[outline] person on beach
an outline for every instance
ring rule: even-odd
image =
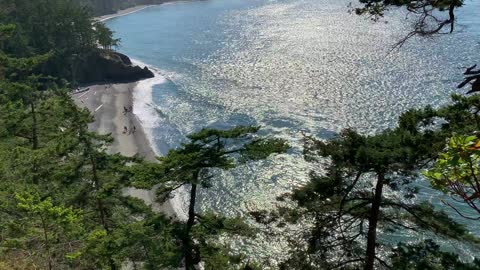
[[[133,126],[133,130],[132,133],[134,134],[136,130],[136,126]]]
[[[125,116],[128,112],[128,110],[126,106],[124,106],[124,112],[123,112]]]
[[[124,128],[123,134],[127,134],[128,130],[128,129],[125,125]]]

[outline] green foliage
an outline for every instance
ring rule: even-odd
[[[477,113],[480,104],[478,96],[465,97],[454,94],[452,104],[439,109],[427,108],[407,111],[400,117],[399,127],[394,130],[388,130],[373,136],[362,136],[351,130],[344,131],[336,138],[327,142],[313,138],[306,138],[304,157],[309,161],[327,163],[326,173],[311,172],[311,181],[301,188],[294,191],[291,197],[303,210],[295,209],[302,217],[291,215],[292,210],[284,212],[286,220],[295,222],[313,218],[314,226],[306,240],[309,244],[308,253],[301,249],[293,255],[306,257],[302,260],[288,259],[287,264],[299,266],[303,260],[305,268],[320,265],[327,268],[350,261],[345,267],[360,267],[359,262],[364,261],[365,247],[361,239],[366,236],[366,224],[370,224],[375,216],[379,226],[389,232],[401,230],[430,231],[438,235],[477,245],[479,240],[471,235],[464,226],[460,225],[442,211],[435,211],[431,205],[410,200],[418,190],[410,184],[418,178],[417,172],[430,160],[438,160],[435,166],[425,174],[435,180],[434,184],[452,192],[453,175],[462,177],[465,189],[472,186],[477,170],[476,144],[478,140],[475,136],[456,138],[442,154],[438,154],[444,147],[444,142],[454,132],[469,134],[477,130],[479,121]],[[401,191],[396,197],[376,197],[386,187],[393,191]],[[379,207],[380,215],[371,215],[374,203]],[[378,242],[375,244],[387,250],[393,248]],[[470,199],[477,199],[471,189]],[[371,183],[376,177],[375,192]],[[328,157],[328,163],[321,157]],[[465,164],[473,164],[473,172],[471,167]],[[445,175],[451,177],[447,182]],[[407,199],[402,201],[400,195]],[[379,180],[384,184],[379,186]]]
[[[476,133],[480,126],[480,121],[478,113],[480,106],[480,95],[475,95],[469,96],[453,95],[451,104],[435,110],[431,108],[426,108],[422,110],[412,110],[404,114],[400,119],[400,126],[413,132],[420,134],[428,141],[428,145],[431,150],[429,158],[434,161],[431,167],[423,172],[426,177],[435,188],[465,202],[469,206],[476,211],[477,198],[476,196],[478,185],[475,180],[478,167],[477,139],[475,135],[467,135]],[[468,218],[473,218],[464,215],[460,210],[453,208],[461,215]],[[446,200],[445,203],[449,204]]]
[[[242,162],[264,159],[270,155],[276,153],[282,153],[286,151],[288,147],[284,140],[276,139],[254,138],[253,135],[260,129],[257,127],[237,127],[227,130],[204,129],[187,137],[192,141],[184,144],[180,148],[172,150],[164,157],[159,158],[160,164],[155,164],[139,165],[142,167],[132,167],[130,171],[135,182],[142,183],[147,183],[147,187],[156,184],[161,184],[165,186],[164,192],[184,184],[200,184],[204,186],[209,186],[208,169],[218,168],[226,170],[234,168],[240,160]],[[195,174],[200,174],[200,170],[204,177],[195,177]],[[152,178],[156,179],[156,182],[152,182]]]
[[[245,145],[244,149],[239,152],[244,162],[251,160],[262,160],[267,158],[273,153],[282,153],[286,152],[289,148],[285,141],[281,139],[256,139],[250,143]]]
[[[455,135],[450,138],[445,149],[439,156],[431,168],[424,171],[424,175],[431,183],[433,187],[446,193],[457,197],[473,209],[479,213],[478,200],[480,197],[480,184],[478,180],[480,165],[480,145],[479,140],[476,135],[468,136]]]
[[[103,47],[101,48],[107,49],[111,49],[112,47],[116,47],[119,45],[120,39],[113,39],[113,32],[107,27],[106,27],[104,23],[100,22],[97,22],[93,24],[96,31],[96,41],[97,39],[99,45]]]
[[[258,132],[260,128],[259,126],[239,126],[226,130],[222,130],[205,128],[198,132],[191,134],[187,136],[193,143],[200,142],[206,143],[210,143],[218,138],[227,139],[236,139],[243,138],[249,135],[249,134],[253,134]]]
[[[109,269],[111,265],[110,257],[120,265],[127,260],[138,265],[143,265],[143,269],[157,269],[160,267],[178,267],[181,261],[181,254],[175,236],[178,232],[170,220],[160,215],[150,215],[141,221],[136,221],[125,223],[110,233],[105,230],[99,229],[93,231],[88,235],[84,251],[85,255],[81,259],[89,261],[101,269]]]
[[[107,154],[106,149],[112,141],[111,137],[90,132],[87,125],[94,120],[88,111],[79,109],[68,94],[65,81],[47,76],[54,75],[64,79],[74,79],[75,66],[92,51],[113,49],[119,42],[103,23],[94,22],[88,9],[73,0],[5,0],[0,5],[0,188],[0,224],[2,244],[0,251],[0,269],[117,269],[127,261],[145,269],[177,268],[186,260],[188,269],[201,261],[205,269],[261,269],[230,249],[228,242],[217,241],[223,236],[252,237],[257,233],[241,217],[229,218],[210,213],[195,213],[196,188],[208,188],[219,170],[230,170],[245,163],[265,159],[271,155],[288,151],[288,146],[284,140],[259,137],[257,126],[241,126],[226,130],[204,129],[187,137],[189,141],[160,159],[158,163],[148,163],[140,159]],[[261,212],[253,213],[262,224],[308,221],[312,226],[304,230],[305,242],[297,243],[283,269],[359,268],[365,260],[365,240],[371,239],[367,227],[374,223],[386,231],[406,230],[431,231],[439,235],[466,243],[478,244],[478,240],[443,212],[434,210],[431,205],[412,201],[417,190],[409,185],[416,177],[417,169],[433,159],[433,167],[425,172],[435,187],[451,195],[458,196],[475,209],[478,198],[478,137],[470,135],[479,129],[480,96],[466,97],[454,94],[452,104],[439,109],[428,108],[412,110],[402,115],[398,128],[367,137],[348,129],[329,142],[307,137],[304,157],[310,161],[321,161],[327,164],[326,173],[311,172],[311,182],[293,192],[291,198],[298,204],[297,208],[280,208],[274,216]],[[377,240],[373,246],[380,246],[391,255],[389,263],[396,269],[479,269],[479,263],[468,264],[459,260],[458,256],[442,251],[431,241],[410,245],[400,244],[396,249]],[[143,201],[122,195],[124,188],[132,186],[143,188],[158,187],[157,192],[163,196],[182,186],[190,186],[190,209],[188,222],[173,221],[152,211]],[[422,6],[438,11],[448,8],[450,12],[464,3],[460,0],[428,1],[399,1],[361,0],[365,7],[356,11],[380,17],[390,5],[403,5],[415,11]],[[120,3],[107,0],[86,0],[94,7],[114,10],[130,0]],[[381,194],[384,189],[399,191],[407,201]],[[429,34],[425,25],[416,25],[417,33]],[[453,25],[454,19],[436,21],[440,26]]]
[[[235,235],[251,237],[255,235],[256,231],[245,223],[243,219],[239,217],[233,218],[228,218],[211,213],[206,213],[197,216],[200,222],[200,226],[195,227],[194,232],[195,237],[204,241],[210,237],[216,235],[220,235],[226,233],[231,235]]]
[[[16,80],[14,81],[24,80],[28,78],[27,74],[31,74],[36,68],[45,63],[51,58],[52,54],[47,52],[46,54],[24,58],[14,58],[8,57],[4,54],[0,54],[0,63],[3,67],[2,75],[9,78],[9,80]]]
[[[245,257],[241,255],[234,255],[234,254],[227,245],[218,243],[217,239],[220,237],[230,237],[234,236],[251,237],[255,236],[256,231],[244,222],[243,218],[238,217],[234,218],[228,218],[217,215],[213,213],[203,213],[202,215],[198,215],[198,225],[193,228],[192,234],[195,240],[199,242],[199,249],[205,269],[241,269],[240,267],[245,259]]]
[[[170,220],[163,216],[159,215],[152,215],[144,220],[130,224],[117,231],[114,236],[116,244],[120,247],[118,256],[123,259],[127,257],[130,261],[137,262],[144,262],[144,269],[157,269],[160,267],[177,267],[180,265],[182,258],[177,236],[179,232],[177,226],[180,224],[173,224]]]
[[[113,38],[113,32],[99,22],[95,23],[89,10],[73,0],[40,0],[36,1],[22,0],[5,0],[5,5],[11,5],[0,18],[0,48],[4,54],[0,54],[0,65],[6,55],[20,59],[16,61],[24,61],[20,58],[27,58],[43,56],[48,57],[48,61],[44,62],[39,68],[33,68],[37,65],[30,66],[33,71],[38,74],[51,75],[60,78],[74,80],[74,67],[93,51],[98,50],[97,46],[107,49],[118,46],[119,40]]]
[[[32,263],[40,263],[42,267],[48,269],[65,267],[70,264],[70,260],[78,254],[79,250],[79,246],[76,241],[83,230],[80,222],[83,218],[82,211],[71,207],[66,207],[62,205],[55,205],[50,197],[42,199],[37,192],[15,193],[16,208],[16,212],[19,216],[15,219],[10,221],[8,225],[8,238],[3,240],[5,253],[22,257]],[[30,259],[29,250],[36,250],[33,257]]]
[[[480,154],[477,136],[453,136],[448,142],[445,151],[440,154],[433,167],[425,171],[424,170],[424,175],[431,180],[432,186],[445,192],[449,191],[449,187],[456,184],[464,186],[468,185],[468,189],[473,184],[475,184],[475,179],[479,171]]]
[[[52,220],[56,221],[54,223],[59,225],[66,226],[72,226],[78,222],[82,211],[76,211],[71,207],[67,208],[60,206],[54,206],[50,197],[43,200],[39,197],[41,196],[37,193],[30,194],[28,193],[20,194],[16,193],[15,197],[17,201],[17,208],[22,211],[23,211],[28,215],[37,216],[46,221]]]
[[[289,148],[285,141],[276,139],[255,138],[260,127],[241,126],[226,130],[204,129],[188,136],[190,142],[183,144],[180,148],[171,150],[165,157],[158,158],[159,164],[144,164],[132,167],[127,171],[132,174],[133,181],[139,185],[151,187],[158,185],[157,193],[162,201],[169,196],[171,192],[185,185],[190,185],[190,197],[188,219],[182,237],[186,268],[190,269],[201,260],[205,262],[208,269],[228,269],[228,256],[222,254],[228,254],[228,250],[214,245],[210,242],[215,236],[225,232],[234,233],[247,232],[248,228],[238,219],[228,219],[210,215],[201,216],[195,213],[197,186],[208,188],[211,184],[215,169],[228,170],[234,168],[239,164],[249,161],[254,161],[267,158],[272,154],[284,152]]]
[[[466,227],[456,222],[443,211],[435,210],[431,204],[425,202],[421,202],[414,205],[409,209],[412,215],[410,219],[417,224],[418,227],[425,230],[429,230],[440,236],[443,236],[451,239],[455,239],[460,240],[464,243],[480,244],[480,239],[472,235],[466,228]]]
[[[143,202],[136,199],[123,196],[123,189],[131,185],[126,164],[142,163],[139,159],[107,154],[105,150],[112,139],[109,135],[98,135],[89,131],[87,125],[94,120],[89,112],[76,106],[61,81],[41,75],[34,74],[44,65],[52,66],[51,60],[64,51],[35,55],[32,50],[23,52],[30,57],[16,58],[0,50],[0,124],[2,128],[0,132],[0,226],[3,244],[0,250],[0,268],[13,269],[31,269],[39,267],[43,269],[116,269],[128,260],[142,263],[147,269],[155,269],[156,265],[179,266],[178,233],[168,218],[155,216]],[[2,27],[2,32],[18,39],[22,35],[30,36],[25,26],[34,21],[27,21],[22,25]],[[15,13],[28,12],[17,8],[21,5],[37,5],[17,0]],[[0,49],[11,46],[12,39],[2,43]],[[8,20],[8,16],[0,16],[2,20]],[[35,20],[38,10],[31,19]],[[88,21],[89,17],[79,18]],[[21,42],[16,49],[21,49]],[[52,5],[62,1],[54,1]],[[135,230],[135,234],[128,233]]]
[[[16,28],[14,24],[4,24],[0,25],[0,42],[5,40],[11,37],[13,34]]]
[[[392,268],[400,270],[413,270],[417,269],[432,270],[476,270],[480,269],[480,261],[476,260],[472,263],[465,263],[455,254],[447,252],[441,251],[439,246],[431,240],[424,240],[426,241],[415,244],[409,245],[401,243],[394,249],[392,254],[390,257],[392,261]]]

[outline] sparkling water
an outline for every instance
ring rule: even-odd
[[[392,50],[392,46],[409,32],[412,26],[406,12],[394,9],[388,12],[385,18],[376,23],[367,18],[348,13],[350,0],[209,0],[205,1],[181,2],[151,7],[135,13],[109,20],[107,24],[121,40],[120,51],[155,69],[156,78],[139,83],[135,97],[135,113],[140,117],[157,152],[163,154],[183,141],[186,135],[205,127],[225,128],[237,125],[261,125],[263,135],[285,138],[292,146],[292,150],[264,161],[245,165],[229,172],[220,172],[210,189],[201,191],[199,207],[234,216],[253,209],[266,209],[274,207],[276,197],[308,181],[308,172],[313,168],[302,158],[302,136],[306,133],[322,138],[330,138],[344,128],[354,128],[365,134],[372,134],[395,126],[398,115],[410,108],[431,105],[438,106],[449,102],[451,93],[461,92],[455,87],[461,81],[464,67],[478,63],[480,20],[477,15],[480,10],[480,1],[467,1],[465,7],[459,10],[456,33],[431,39],[412,39],[399,50]],[[420,197],[444,207],[439,201],[442,195],[425,186],[421,191]],[[468,224],[476,233],[480,234],[479,224]],[[182,198],[177,195],[177,207],[182,208]]]

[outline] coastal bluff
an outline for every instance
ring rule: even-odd
[[[77,81],[84,84],[89,83],[105,82],[122,83],[126,83],[154,77],[154,74],[146,67],[142,68],[138,66],[133,66],[131,61],[128,56],[117,52],[99,50],[95,50],[88,53],[77,62],[75,69],[75,76]]]

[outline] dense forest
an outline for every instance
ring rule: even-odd
[[[123,78],[127,80],[146,78],[153,75],[138,68],[130,67],[123,56],[113,51],[120,41],[113,38],[113,33],[101,22],[94,21],[90,9],[80,6],[74,1],[55,0],[51,1],[43,0],[36,1],[20,0],[1,0],[0,4],[1,10],[0,19],[4,25],[10,27],[11,35],[3,40],[0,48],[6,55],[21,58],[41,56],[45,57],[45,61],[32,68],[34,73],[67,80],[75,84],[110,80],[119,81]]]
[[[91,10],[72,0],[0,0],[0,269],[175,269],[180,267],[191,270],[200,265],[208,269],[480,269],[480,260],[469,261],[445,250],[433,240],[393,244],[382,241],[379,232],[408,230],[458,242],[478,251],[480,238],[455,220],[461,219],[477,221],[480,217],[480,137],[478,133],[480,125],[480,70],[473,66],[465,70],[465,80],[458,85],[466,93],[453,95],[450,104],[440,108],[429,107],[409,110],[400,117],[396,128],[369,137],[348,128],[329,141],[307,136],[303,139],[305,160],[325,169],[311,172],[309,183],[277,199],[287,205],[269,212],[251,212],[249,217],[225,217],[211,212],[196,212],[196,196],[199,189],[210,187],[213,174],[289,151],[288,141],[258,135],[260,126],[241,126],[220,130],[206,128],[188,136],[188,141],[152,163],[138,156],[130,157],[107,153],[106,149],[113,139],[110,135],[100,135],[88,130],[88,124],[94,121],[90,112],[75,105],[70,94],[83,67],[76,60],[92,53],[111,54],[118,41],[104,24],[93,21]],[[407,0],[401,1],[359,0],[362,6],[355,11],[379,21],[388,8],[406,8],[417,15],[418,21],[408,36],[397,45],[397,49],[410,38],[455,32],[455,11],[462,6],[463,0]],[[275,227],[287,228],[295,224],[298,232],[288,240],[290,248],[276,266],[233,252],[228,241],[217,241],[222,236],[254,237],[262,231]],[[165,201],[179,186],[188,188],[189,208],[187,221],[176,220],[154,211],[141,200],[123,194],[124,187],[148,188],[157,187],[158,201]],[[455,218],[428,203],[414,200],[418,189],[415,183],[421,177],[427,179],[431,185],[472,210],[467,214],[447,203],[444,207],[453,207],[458,214]],[[91,2],[97,15],[134,4],[100,0]]]

